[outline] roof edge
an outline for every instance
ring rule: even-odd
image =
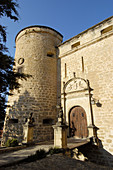
[[[92,29],[100,24],[104,23],[102,22],[106,22],[106,21],[111,19],[112,17],[113,19],[113,16],[110,16],[110,17],[92,26],[78,34],[69,39],[65,41],[58,46],[60,46],[75,38],[78,36],[79,36],[84,33],[90,30],[91,29]]]
[[[17,36],[21,33],[19,32],[21,32],[26,29],[31,28],[37,27],[42,28],[46,28],[54,31],[58,34],[63,38],[63,35],[54,29],[50,27],[46,26],[36,25],[32,25],[34,26],[29,26],[22,29],[18,32],[15,38],[15,43],[16,41]]]

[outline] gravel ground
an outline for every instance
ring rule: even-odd
[[[0,168],[0,170],[83,170],[81,169],[88,170],[105,170],[103,169],[108,170],[112,170],[113,168],[109,168],[104,166],[99,165],[89,162],[85,162],[70,158],[66,156],[59,155],[57,154],[58,155],[49,156],[40,160],[34,161],[36,162],[24,163],[26,162],[19,164],[13,166]]]

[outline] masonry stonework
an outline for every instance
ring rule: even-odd
[[[12,136],[16,136],[21,141],[23,137],[23,131],[22,126],[24,123],[30,112],[33,112],[35,120],[34,140],[48,140],[53,138],[52,122],[55,125],[57,114],[56,105],[61,102],[64,110],[64,118],[68,126],[68,137],[72,137],[71,134],[72,126],[71,128],[70,115],[72,109],[78,107],[83,109],[86,115],[87,127],[92,128],[93,128],[92,134],[95,136],[95,127],[97,131],[96,134],[98,138],[99,146],[101,142],[101,150],[103,150],[104,156],[107,155],[107,159],[112,163],[113,147],[113,127],[112,123],[113,119],[113,47],[113,16],[86,30],[72,38],[62,43],[62,35],[53,29],[46,27],[37,26],[25,28],[18,33],[16,39],[16,52],[15,56],[16,64],[16,69],[23,69],[25,73],[33,75],[26,81],[19,81],[22,85],[18,92],[15,91],[13,96],[8,99],[12,107],[7,112],[4,128],[3,139],[5,140]],[[14,119],[12,118],[18,119],[18,123],[10,123],[10,119]],[[84,115],[82,112],[81,115],[80,122],[84,119]],[[87,128],[88,132],[88,138],[94,136],[90,136],[89,129]],[[74,137],[77,138],[76,133],[77,128],[74,133]],[[76,116],[74,112],[72,117]],[[80,138],[83,138],[82,134]]]
[[[34,139],[36,141],[45,140],[49,140],[53,138],[53,131],[52,124],[56,123],[57,112],[56,114],[57,96],[57,45],[61,43],[62,39],[61,34],[50,28],[47,27],[35,26],[29,27],[24,29],[17,34],[16,39],[16,51],[15,55],[16,65],[16,69],[33,76],[26,81],[20,81],[22,87],[17,91],[15,91],[13,96],[9,97],[8,101],[11,106],[11,108],[7,110],[6,121],[4,131],[4,137],[5,141],[8,137],[17,137],[21,143],[23,137],[23,126],[25,123],[26,118],[28,118],[30,113],[33,112],[34,120],[35,120]],[[13,119],[18,119],[18,123],[9,123]]]
[[[111,17],[93,27],[92,27],[67,41],[63,43],[59,46],[59,57],[58,62],[61,74],[58,81],[60,83],[61,81],[61,93],[63,93],[63,85],[65,81],[65,83],[73,77],[73,73],[78,77],[80,77],[90,82],[90,86],[93,90],[91,92],[92,96],[91,96],[93,120],[94,125],[98,128],[97,134],[100,141],[104,149],[109,153],[108,156],[111,159],[113,152],[113,123],[112,125],[113,117],[113,61],[113,50],[112,45],[113,47],[113,17]],[[92,123],[89,118],[90,111],[90,107],[88,99],[87,93],[84,95],[82,91],[71,94],[66,94],[65,111],[66,109],[66,121],[69,126],[69,117],[70,109],[75,106],[79,106],[83,107],[86,112],[87,116],[87,120],[88,126]],[[112,28],[111,30],[104,33],[101,31],[108,28],[108,26]],[[76,46],[76,42],[80,42],[78,46]],[[62,96],[62,104],[63,106],[64,100]],[[75,43],[75,47],[73,47],[74,45]]]

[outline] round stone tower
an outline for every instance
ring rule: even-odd
[[[18,72],[22,73],[22,72],[33,76],[26,80],[20,81],[21,85],[18,91],[15,90],[13,96],[9,97],[11,108],[7,109],[7,113],[5,122],[4,131],[4,136],[6,140],[9,137],[17,137],[21,143],[23,136],[23,126],[29,115],[32,111],[35,122],[34,139],[35,141],[48,140],[53,138],[53,131],[52,126],[56,121],[57,114],[56,110],[57,100],[57,60],[58,50],[57,46],[62,42],[62,35],[54,29],[44,26],[32,26],[23,29],[18,33],[15,40],[16,44],[16,49],[15,58],[16,64],[15,68],[16,68]]]

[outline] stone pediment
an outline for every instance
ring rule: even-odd
[[[70,79],[69,82],[68,80],[64,86],[64,92],[67,93],[72,92],[76,92],[81,91],[88,90],[88,85],[87,81],[81,78],[72,78],[74,79]]]

